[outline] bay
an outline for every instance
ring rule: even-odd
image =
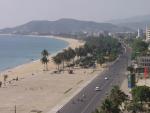
[[[34,60],[40,59],[41,57],[41,52],[43,49],[47,49],[50,54],[53,54],[59,51],[68,46],[68,42],[65,41],[52,38],[40,37],[36,36],[32,36],[16,35],[0,35],[0,71],[8,69],[25,63],[30,62]]]

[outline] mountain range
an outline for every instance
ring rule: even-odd
[[[108,22],[121,27],[126,27],[131,29],[136,30],[139,28],[141,29],[145,29],[147,25],[149,28],[150,24],[150,15],[144,15],[142,16],[137,16],[125,19],[114,20],[106,21]]]
[[[0,33],[4,33],[6,34],[10,33],[19,34],[31,34],[35,33],[42,34],[72,34],[84,32],[98,32],[102,31],[115,32],[123,32],[130,31],[131,29],[121,26],[114,25],[110,23],[101,23],[90,21],[84,21],[72,19],[58,19],[60,20],[53,21],[49,21],[45,20],[41,21],[32,21],[22,25],[11,28],[7,28],[3,29],[0,30]]]
[[[22,25],[11,28],[9,28],[1,29],[0,32],[2,34],[35,34],[33,33],[50,35],[53,34],[72,34],[90,32],[99,32],[103,31],[114,32],[124,32],[133,31],[137,31],[138,28],[145,29],[147,24],[147,26],[150,26],[150,15],[145,15],[143,16],[138,16],[125,19],[114,20],[103,22],[105,23],[100,23],[92,21],[84,21],[73,19],[65,19],[67,18],[57,20],[55,21],[49,21],[45,20],[41,21],[31,21]]]

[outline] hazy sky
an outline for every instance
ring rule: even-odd
[[[9,27],[25,23],[32,20],[55,20],[61,18],[72,18],[84,20],[91,20],[100,22],[113,19],[124,18],[140,15],[150,14],[150,0],[0,0],[0,28]]]

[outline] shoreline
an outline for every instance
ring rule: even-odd
[[[72,47],[74,50],[75,47],[82,46],[84,43],[79,42],[79,40],[66,38],[62,37],[53,36],[49,35],[51,36],[45,36],[31,35],[23,35],[26,36],[35,37],[39,38],[37,37],[43,38],[41,37],[46,38],[48,38],[60,40],[67,42],[69,44],[64,48],[63,48],[60,50],[51,54],[50,52],[49,60],[50,59],[57,54],[62,51],[64,50],[62,49],[67,49],[68,47]],[[40,61],[39,57],[37,60],[29,61],[22,64],[19,64],[15,66],[7,68],[8,69],[0,70],[0,76],[4,74],[6,74],[10,71],[13,71],[14,69],[18,69],[23,67],[27,65],[34,64],[32,63],[40,62]],[[77,44],[77,46],[73,46],[75,45],[72,43],[76,42],[77,41],[81,44]],[[12,34],[0,34],[3,35],[14,35]]]
[[[31,60],[20,64],[16,64],[16,65],[11,67],[11,66],[5,69],[0,70],[0,74],[9,70],[10,70],[21,67],[21,66],[26,65],[32,63],[37,62],[41,59],[39,58],[34,59],[36,60]],[[55,37],[51,36],[45,36],[31,35],[22,35],[25,36],[29,36],[30,39],[30,37],[39,38],[46,38],[57,39]],[[55,55],[64,49],[63,47],[62,49],[58,51],[51,54],[50,52],[50,55],[51,57]],[[67,44],[66,48],[68,48],[69,44],[70,46],[69,42],[64,39],[64,40],[61,41],[65,41]],[[12,35],[15,36],[17,35],[13,34],[0,34],[0,35],[4,35],[8,36],[6,35],[10,36]],[[62,40],[60,39],[58,38],[58,40]],[[40,54],[40,53],[39,52],[39,54]]]

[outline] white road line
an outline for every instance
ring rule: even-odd
[[[81,113],[84,113],[93,101],[97,95],[98,94],[96,94],[89,103],[84,109]]]

